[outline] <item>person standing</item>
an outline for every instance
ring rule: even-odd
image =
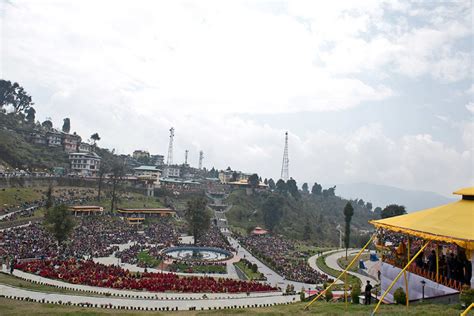
[[[371,295],[372,285],[371,285],[369,280],[367,280],[367,284],[366,284],[364,293],[365,295],[365,305],[370,305],[371,303]]]

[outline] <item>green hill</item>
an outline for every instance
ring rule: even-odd
[[[291,239],[304,240],[309,240],[319,245],[337,245],[339,241],[339,233],[336,228],[339,223],[344,228],[344,220],[343,209],[348,201],[338,196],[330,196],[303,194],[298,198],[294,198],[290,194],[265,192],[256,192],[251,195],[247,195],[245,190],[236,190],[231,193],[227,199],[227,203],[234,205],[226,215],[230,225],[240,231],[244,230],[248,232],[256,226],[260,226],[269,229],[272,224],[272,219],[276,223],[273,229],[274,233],[283,235]],[[354,246],[358,246],[368,239],[367,230],[374,229],[367,221],[379,217],[364,206],[352,202],[354,209],[351,225],[353,231],[351,239]],[[281,213],[276,215],[272,217],[271,213]],[[272,205],[272,200],[278,204]]]

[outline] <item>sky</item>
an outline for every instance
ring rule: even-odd
[[[189,149],[189,163],[197,167],[199,151],[204,150],[204,167],[228,168],[257,173],[263,177],[279,179],[281,170],[285,130],[289,133],[289,174],[300,184],[304,182],[329,184],[364,182],[437,192],[446,195],[461,187],[474,184],[474,159],[473,10],[471,1],[205,1],[96,1],[0,0],[0,77],[19,83],[32,95],[39,121],[49,117],[59,129],[65,116],[71,118],[71,129],[86,138],[96,131],[101,136],[100,145],[122,153],[130,153],[139,148],[167,156],[170,126],[175,128],[174,163],[184,163],[184,151]]]

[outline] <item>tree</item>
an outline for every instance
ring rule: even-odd
[[[329,188],[322,191],[322,195],[325,197],[335,196],[335,192],[336,186]]]
[[[53,194],[53,189],[51,185],[50,185],[46,193],[46,200],[45,207],[46,209],[50,209],[54,205]]]
[[[280,193],[284,193],[288,191],[288,189],[287,185],[284,180],[280,179],[279,179],[276,184],[276,191]]]
[[[263,215],[263,219],[266,227],[271,231],[278,225],[280,221],[283,214],[283,209],[282,207],[284,202],[282,197],[278,195],[273,194],[268,196],[262,206]]]
[[[265,185],[268,185],[268,180],[266,177],[263,182]]]
[[[308,183],[304,182],[306,183],[303,183],[302,187],[302,191],[306,194],[310,193],[309,192],[309,188]]]
[[[316,182],[315,182],[312,188],[311,193],[313,195],[321,195],[322,193],[322,186]]]
[[[70,123],[70,119],[68,118],[64,118],[63,121],[62,131],[65,133],[69,133],[70,131],[70,127],[71,127]]]
[[[381,214],[382,210],[382,208],[380,207],[375,207],[374,212],[375,213]]]
[[[235,170],[232,174],[231,181],[232,182],[236,182],[238,178],[239,175],[238,174]]]
[[[93,134],[92,133],[91,137],[90,137],[93,142],[94,147],[96,144],[96,142],[100,141],[101,138],[100,137],[98,133],[97,132]]]
[[[363,199],[359,199],[357,203],[359,206],[364,206],[365,204],[364,200]]]
[[[26,115],[26,121],[31,125],[33,125],[35,122],[35,118],[36,110],[32,107],[30,107],[25,111]]]
[[[407,214],[407,213],[404,206],[400,205],[393,204],[386,206],[381,212],[381,218],[387,218],[402,215]]]
[[[371,202],[367,202],[366,205],[366,209],[370,211],[370,209],[371,211],[373,206]]]
[[[110,170],[112,174],[112,191],[111,208],[110,210],[111,212],[116,208],[117,204],[117,194],[116,196],[117,189],[117,185],[120,178],[124,176],[125,172],[125,170],[123,162],[118,159],[116,159],[112,162]]]
[[[30,106],[34,105],[31,98],[17,82],[13,83],[13,84],[9,81],[4,80],[0,80],[0,108],[10,106],[13,108],[15,114],[17,114],[26,111]]]
[[[250,186],[253,190],[258,187],[259,183],[259,178],[257,174],[252,174],[248,179],[247,181]]]
[[[268,181],[268,185],[271,190],[274,190],[276,187],[276,185],[273,179],[271,177]]]
[[[347,203],[344,209],[345,225],[345,231],[344,240],[346,251],[346,261],[347,259],[347,252],[349,247],[350,241],[350,226],[352,217],[354,213],[354,210],[350,202],[347,202]]]
[[[66,205],[58,205],[47,210],[45,217],[45,224],[47,229],[53,234],[57,241],[60,246],[64,241],[68,239],[74,227],[74,222],[71,213]]]
[[[310,240],[311,238],[312,230],[310,225],[308,221],[306,221],[305,224],[303,232],[303,240]]]
[[[41,124],[43,128],[50,130],[53,128],[53,123],[51,122],[52,121],[48,119],[46,120]]]
[[[187,207],[185,211],[185,217],[188,223],[189,233],[194,236],[194,244],[196,245],[197,241],[207,232],[210,226],[211,214],[207,209],[207,201],[202,195],[201,197],[195,198],[187,202]]]
[[[296,181],[292,178],[291,178],[286,182],[288,192],[296,199],[297,199],[301,196],[300,195],[297,185]]]

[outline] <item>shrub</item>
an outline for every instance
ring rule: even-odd
[[[404,288],[398,287],[394,293],[394,300],[396,304],[400,304],[402,305],[406,304],[406,294],[403,289]]]
[[[328,303],[331,299],[332,301],[333,295],[332,291],[331,289],[327,289],[325,293],[325,298]]]
[[[361,293],[361,289],[359,283],[355,282],[352,285],[351,297],[353,305],[354,304],[359,304],[359,297]]]
[[[474,301],[474,289],[470,289],[469,286],[463,286],[462,290],[460,294],[460,300],[466,307],[473,303]]]
[[[252,268],[252,272],[256,273],[258,271],[258,267],[257,264],[253,264],[251,270]]]

